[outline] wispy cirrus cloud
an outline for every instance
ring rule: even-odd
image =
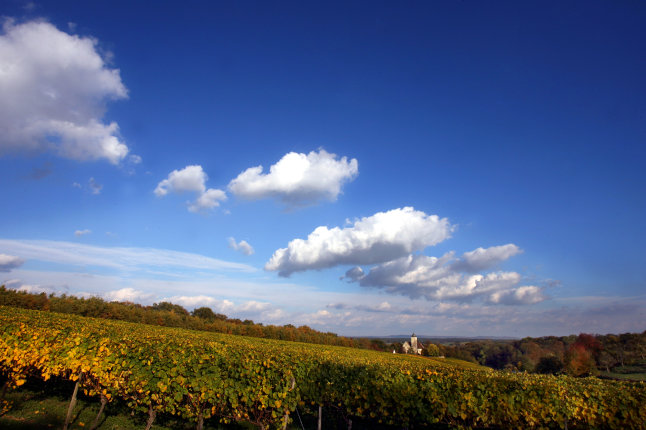
[[[26,259],[77,266],[94,266],[128,271],[149,270],[153,268],[181,268],[219,271],[250,272],[257,271],[254,267],[244,264],[225,261],[198,254],[162,249],[150,248],[122,247],[106,247],[61,241],[0,239],[0,249],[21,256]]]

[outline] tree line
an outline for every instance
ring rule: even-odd
[[[564,373],[573,376],[588,376],[597,375],[606,376],[610,373],[646,373],[646,331],[639,333],[632,333],[597,335],[582,333],[578,335],[541,337],[537,338],[527,337],[520,340],[509,341],[505,340],[487,340],[438,345],[441,355],[458,358],[494,368],[535,373],[552,374]]]
[[[42,293],[38,294],[8,289],[3,284],[0,288],[0,305],[78,315],[89,317],[109,319],[156,325],[255,337],[329,345],[376,349],[368,339],[356,339],[340,336],[334,333],[317,331],[305,325],[297,327],[290,324],[281,326],[275,325],[264,325],[248,319],[242,320],[217,313],[207,307],[196,308],[191,313],[179,305],[168,302],[162,302],[147,306],[130,302],[109,302],[99,297],[90,297],[86,298],[63,294],[59,295]]]
[[[631,333],[600,335],[584,334],[556,337],[524,338],[520,340],[487,340],[433,344],[425,340],[422,355],[453,357],[501,370],[520,371],[548,374],[568,374],[574,376],[606,375],[610,373],[646,373],[646,331],[639,333]],[[246,319],[230,318],[207,307],[196,308],[191,312],[179,305],[168,302],[155,303],[149,306],[128,302],[109,302],[99,297],[84,297],[18,291],[0,286],[0,305],[148,324],[247,336],[328,345],[344,346],[388,352],[403,353],[401,342],[385,342],[381,339],[351,338],[328,332],[321,332],[304,325],[297,327],[293,325],[265,325]]]

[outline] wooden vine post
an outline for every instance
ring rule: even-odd
[[[98,427],[100,418],[108,401],[107,397],[103,394],[101,394],[101,405],[97,415],[91,427],[90,426],[90,430],[94,430]]]
[[[77,379],[72,396],[68,409],[64,425],[63,430],[67,430],[71,421],[73,412],[77,402],[77,397],[79,386],[82,381],[84,375],[83,372],[80,372]]]
[[[200,408],[198,415],[198,419],[197,430],[203,430],[204,416],[202,408]]]
[[[287,425],[289,420],[289,410],[287,410],[284,416],[282,429],[285,430],[287,429]],[[293,375],[290,375],[289,387],[289,391],[292,391],[295,387],[296,383],[295,379]]]
[[[145,430],[150,430],[156,417],[156,412],[153,408],[152,403],[150,403],[149,408],[148,414],[149,416]]]
[[[317,429],[320,430],[322,430],[322,407],[320,404],[318,407],[318,425]]]

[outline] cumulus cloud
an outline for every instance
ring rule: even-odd
[[[0,254],[0,272],[9,272],[13,269],[20,267],[24,264],[25,260],[19,257],[11,255],[4,254]]]
[[[21,287],[16,288],[17,291],[22,292],[33,294],[39,294],[43,293],[48,294],[58,293],[58,290],[52,287],[48,286],[38,285],[23,284],[19,286]]]
[[[306,239],[295,239],[289,242],[288,247],[277,250],[265,266],[266,270],[279,272],[279,276],[288,276],[295,272],[316,269],[321,269],[346,264],[375,264],[389,261],[436,244],[450,237],[452,227],[446,218],[440,218],[436,215],[428,215],[411,207],[403,207],[356,220],[353,225],[342,229],[338,227],[330,229],[324,226],[317,227]]]
[[[359,280],[365,276],[365,274],[362,268],[358,266],[356,266],[352,268],[348,270],[347,270],[345,274],[341,279],[348,279],[348,282],[354,282]]]
[[[364,276],[357,278],[361,286],[380,287],[386,287],[387,292],[403,294],[414,298],[418,298],[438,291],[449,286],[455,288],[462,281],[459,273],[451,271],[447,263],[451,261],[452,257],[450,253],[440,258],[421,255],[409,255],[375,266]]]
[[[123,288],[121,289],[107,292],[103,294],[104,298],[109,301],[126,302],[144,302],[152,300],[154,298],[154,294],[148,293],[130,288]]]
[[[7,289],[13,289],[20,292],[24,292],[32,294],[37,294],[44,293],[49,294],[56,293],[67,292],[64,287],[62,289],[52,285],[45,285],[37,283],[26,283],[19,279],[10,279],[1,282],[0,284],[4,285]]]
[[[346,156],[339,159],[336,155],[321,149],[317,152],[313,151],[308,154],[291,152],[285,155],[275,164],[271,166],[268,173],[263,173],[263,166],[252,167],[245,170],[229,183],[229,190],[237,196],[251,200],[267,198],[276,198],[291,207],[315,204],[323,200],[333,201],[337,199],[343,184],[354,179],[358,173],[358,163],[356,159],[348,160]]]
[[[106,123],[102,122],[107,100],[127,99],[127,90],[121,80],[119,70],[107,67],[106,63],[97,50],[97,40],[90,38],[67,34],[47,22],[35,21],[17,24],[9,20],[3,24],[3,33],[0,37],[0,152],[19,151],[25,152],[51,151],[63,157],[80,161],[104,159],[115,165],[127,156],[129,149],[119,136],[117,122]]]
[[[194,212],[198,212],[202,210],[212,209],[218,206],[220,201],[225,201],[227,197],[225,192],[219,189],[207,189],[204,193],[200,194],[195,201],[188,206],[189,211]]]
[[[206,191],[205,183],[207,179],[207,176],[200,165],[188,165],[184,169],[172,171],[168,176],[168,178],[163,180],[159,183],[154,191],[155,195],[159,197],[167,195],[170,192],[191,192],[202,193]]]
[[[534,304],[546,300],[541,288],[534,286],[524,286],[516,289],[511,289],[495,292],[490,295],[488,301],[494,304],[506,304],[510,305],[519,304]]]
[[[254,300],[250,300],[237,304],[232,301],[226,299],[222,300],[209,296],[203,295],[196,296],[175,296],[163,299],[160,301],[167,301],[184,306],[189,309],[205,306],[210,307],[213,311],[227,315],[228,317],[246,319],[250,318],[254,319],[259,318],[265,321],[274,321],[284,316],[286,312],[268,302],[263,302]]]
[[[363,274],[363,270],[357,270],[352,274],[345,276],[363,286],[380,288],[389,293],[403,295],[415,299],[469,301],[480,299],[492,304],[531,304],[546,300],[541,288],[534,286],[519,286],[522,280],[520,274],[513,272],[495,272],[484,274],[473,274],[475,267],[488,268],[522,251],[514,244],[484,249],[480,248],[474,251],[465,253],[462,258],[456,259],[452,251],[441,257],[436,257],[412,254],[380,264],[371,268],[367,274]]]
[[[76,237],[79,237],[90,234],[92,230],[86,229],[83,230],[76,230],[74,233]]]
[[[239,241],[241,242],[236,242],[235,238],[231,237],[228,238],[229,247],[244,254],[248,256],[253,254],[254,250],[252,246],[247,242],[244,240]]]
[[[392,306],[387,302],[383,302],[375,306],[359,305],[354,308],[357,310],[367,312],[389,312],[392,310]]]
[[[175,170],[170,173],[167,178],[158,183],[153,193],[158,197],[164,197],[171,192],[178,193],[190,192],[197,195],[196,199],[188,204],[189,211],[194,212],[215,208],[223,201],[227,198],[226,193],[219,189],[207,188],[206,183],[208,177],[200,165],[190,165],[180,170]]]
[[[195,296],[175,296],[163,299],[160,301],[168,301],[190,309],[193,308],[206,306],[218,313],[227,314],[234,310],[234,303],[228,299],[220,300],[204,295],[197,295]]]
[[[522,250],[517,246],[513,244],[508,244],[504,245],[490,247],[485,249],[481,247],[469,252],[464,253],[461,259],[455,263],[454,270],[468,272],[477,272],[489,269],[513,256],[522,253]]]
[[[261,302],[252,300],[244,303],[237,308],[237,311],[244,312],[248,312],[255,313],[264,311],[270,308],[272,304],[265,302]]]

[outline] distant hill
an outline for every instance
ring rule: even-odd
[[[485,340],[508,341],[518,340],[521,338],[502,336],[475,336],[471,337],[453,336],[416,335],[420,340],[435,343],[459,343]],[[366,339],[377,339],[391,342],[395,340],[406,340],[410,339],[410,335],[405,335],[374,336],[356,336],[352,338],[359,339],[363,338]]]

